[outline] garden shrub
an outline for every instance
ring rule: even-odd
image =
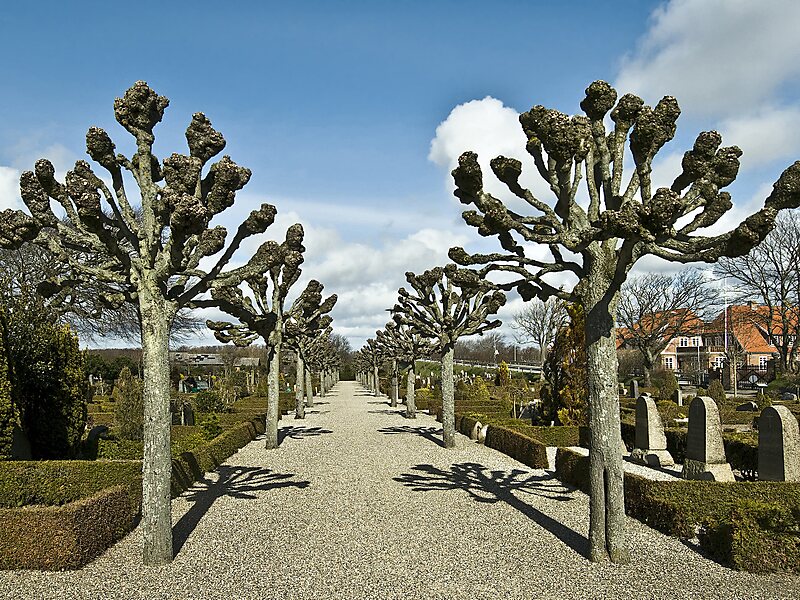
[[[116,422],[119,427],[119,437],[128,440],[143,441],[144,422],[143,385],[141,380],[131,374],[130,370],[126,367],[120,371],[119,377],[116,381],[112,395],[115,400],[115,413]]]
[[[222,433],[223,429],[222,425],[220,423],[219,417],[217,413],[211,413],[204,416],[200,421],[200,426],[203,431],[203,435],[206,440],[213,439]]]
[[[8,378],[8,368],[5,353],[0,344],[0,459],[10,456],[14,428],[19,426],[19,417],[12,402],[10,384]]]
[[[481,377],[477,377],[473,383],[469,387],[467,394],[467,398],[470,403],[482,403],[489,402],[490,396],[485,380]]]
[[[547,468],[548,464],[546,446],[540,442],[521,433],[504,427],[490,424],[487,430],[485,446],[498,450],[532,468]]]
[[[197,410],[201,412],[225,412],[226,407],[219,393],[214,390],[201,390],[195,396],[194,400]]]
[[[719,380],[715,380],[710,383],[708,388],[707,395],[713,399],[717,404],[718,406],[724,404],[727,398],[726,393],[722,384]]]
[[[3,304],[0,308],[0,331],[14,413],[30,443],[32,455],[36,459],[50,459],[71,458],[77,454],[87,418],[86,403],[86,379],[84,371],[84,354],[80,351],[78,339],[68,326],[54,324],[44,307],[15,306],[13,311]]]
[[[677,389],[679,388],[677,379],[673,371],[669,370],[664,370],[664,372],[658,375],[659,382],[658,383],[658,397],[662,400],[671,401]]]

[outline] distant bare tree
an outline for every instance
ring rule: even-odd
[[[541,365],[545,362],[548,350],[552,344],[559,329],[566,324],[567,316],[562,301],[554,297],[550,297],[544,301],[537,298],[526,303],[523,308],[514,315],[514,321],[510,326],[519,333],[520,341],[526,340],[536,345],[539,350]]]
[[[744,256],[720,260],[715,270],[719,276],[730,278],[735,287],[734,292],[737,301],[750,300],[762,304],[765,308],[754,311],[749,315],[754,323],[765,331],[776,347],[779,355],[779,371],[796,374],[800,368],[798,364],[798,344],[800,340],[800,215],[797,211],[785,212],[777,219],[775,228],[764,241]]]
[[[638,350],[642,356],[644,371],[644,385],[649,386],[652,372],[657,365],[658,357],[673,338],[683,335],[701,335],[701,319],[712,308],[718,305],[719,291],[707,285],[702,272],[690,268],[673,275],[653,273],[630,277],[621,289],[617,315],[618,328],[617,335],[626,346]]]

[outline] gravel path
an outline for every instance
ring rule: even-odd
[[[457,598],[797,598],[800,577],[780,576],[762,577],[734,572],[706,559],[676,539],[668,538],[630,519],[628,526],[636,557],[629,566],[595,565],[583,558],[588,524],[588,497],[553,480],[546,471],[534,471],[499,453],[458,436],[458,449],[444,450],[438,443],[439,424],[427,414],[410,421],[381,399],[373,398],[352,382],[341,382],[330,396],[318,402],[305,421],[282,420],[286,437],[278,450],[266,451],[258,440],[245,447],[212,475],[172,503],[179,551],[171,566],[144,569],[140,564],[141,539],[137,530],[88,566],[74,573],[0,572],[0,598],[366,598],[422,598],[426,600]]]

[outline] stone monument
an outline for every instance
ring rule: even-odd
[[[762,412],[759,421],[758,456],[758,480],[800,482],[800,434],[797,420],[786,406],[778,405],[765,408]]]
[[[654,467],[674,466],[674,460],[668,450],[663,423],[657,409],[655,401],[651,397],[643,395],[637,399],[636,412],[635,447],[631,454],[631,460]]]
[[[690,479],[733,482],[735,480],[730,466],[725,456],[719,412],[714,400],[706,396],[697,396],[690,403],[686,455],[681,475],[686,479]]]

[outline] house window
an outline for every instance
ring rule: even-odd
[[[718,369],[722,368],[722,367],[724,363],[724,357],[720,356],[716,356],[713,360],[713,364],[714,368]]]
[[[689,345],[688,340],[689,339],[685,337],[681,337],[679,341],[679,346],[682,347],[686,347]]]
[[[768,357],[766,356],[760,356],[759,359],[759,369],[761,370],[765,370],[767,369]]]
[[[667,369],[674,370],[674,361],[673,357],[664,357],[664,367]]]
[[[697,347],[701,345],[700,342],[700,338],[698,337],[693,337],[692,340],[692,344],[690,344],[694,347]]]

